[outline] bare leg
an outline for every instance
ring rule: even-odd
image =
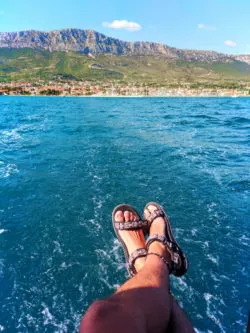
[[[169,320],[168,325],[167,332],[176,333],[193,333],[195,332],[193,327],[186,314],[185,313],[181,308],[173,296],[170,293],[171,304],[170,309],[171,311]],[[162,218],[157,218],[151,227],[150,232],[150,234],[161,234],[164,230],[159,228],[163,228]],[[152,212],[156,209],[154,206],[149,206],[148,209],[151,213]],[[155,243],[160,245],[163,250],[164,246],[158,243],[157,243]],[[157,229],[155,229],[155,224],[156,224],[158,223]],[[145,211],[145,215],[147,218],[147,211]],[[168,257],[168,253],[165,253],[165,256]],[[162,252],[162,255],[164,255],[164,252]]]
[[[179,305],[173,296],[171,294],[172,302],[172,309],[169,323],[167,332],[176,333],[193,333],[195,332],[193,327],[186,314],[183,310]]]
[[[148,332],[161,333],[166,329],[170,315],[170,307],[171,301],[168,289],[168,269],[161,259],[155,256],[149,256],[146,261],[144,268],[134,277],[129,280],[112,296],[106,300],[94,302],[83,319],[81,327],[81,332],[95,333],[100,332],[143,332]]]
[[[168,266],[157,256],[151,255],[146,258],[148,259],[140,258],[135,261],[135,267],[138,272],[135,276],[126,282],[117,290],[115,294],[105,300],[100,300],[93,303],[85,314],[81,324],[80,332],[91,333],[104,332],[135,333],[161,333],[165,332],[170,321],[173,322],[171,318],[173,311],[173,299],[169,292],[169,277]],[[130,253],[136,249],[145,245],[145,241],[139,231],[120,231]],[[160,242],[155,242],[150,245],[149,252],[153,252],[164,256],[168,259],[170,256],[165,247]],[[164,229],[164,222],[160,217],[157,222],[153,222],[150,229],[150,234],[162,234]],[[128,212],[123,213],[117,212],[116,221],[131,221],[131,216],[127,215]]]

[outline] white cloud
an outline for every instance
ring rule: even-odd
[[[212,25],[208,25],[201,23],[200,23],[197,25],[198,29],[202,29],[208,31],[212,31],[216,30],[216,27]]]
[[[230,47],[235,47],[237,45],[236,42],[229,40],[227,40],[223,43],[226,45]]]
[[[135,22],[130,22],[126,20],[114,20],[114,21],[110,23],[108,22],[104,22],[101,24],[105,27],[111,28],[114,29],[124,29],[130,31],[137,31],[142,29],[141,25]]]

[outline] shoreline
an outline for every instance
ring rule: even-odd
[[[40,97],[44,98],[48,97],[59,98],[250,98],[250,95],[239,95],[235,96],[231,95],[216,95],[210,96],[212,95],[173,95],[165,96],[153,95],[149,96],[143,95],[130,95],[126,96],[122,95],[26,95],[16,94],[13,94],[9,95],[0,95],[0,99],[2,97]]]
[[[40,81],[35,83],[25,82],[13,82],[6,84],[0,84],[0,95],[23,96],[49,96],[72,97],[120,98],[176,98],[180,97],[201,98],[232,97],[246,97],[250,96],[250,81],[249,85],[245,85],[222,87],[214,87],[192,86],[188,87],[184,86],[169,87],[153,86],[155,85],[147,86],[139,85],[136,83],[125,86],[118,84],[108,82],[102,84],[98,83],[80,82],[73,84],[70,82],[52,82],[46,83]]]

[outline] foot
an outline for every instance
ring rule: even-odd
[[[157,241],[154,241],[149,247],[149,251],[147,252],[153,252],[165,257],[168,262],[171,262],[171,258],[172,258],[170,250],[163,244]],[[157,217],[152,223],[150,227],[149,234],[149,236],[156,235],[165,236],[165,222],[163,218],[161,217]],[[144,215],[145,219],[148,219],[151,213],[158,209],[157,207],[153,205],[149,205],[144,211]]]
[[[118,230],[119,234],[123,240],[127,247],[130,256],[136,249],[140,248],[144,248],[146,247],[144,235],[142,230],[140,229],[138,230]],[[121,211],[117,211],[115,215],[115,221],[120,222],[137,221],[138,219],[132,212],[126,211],[124,213]],[[144,266],[146,258],[145,257],[141,257],[135,260],[134,266],[137,272],[139,272]]]

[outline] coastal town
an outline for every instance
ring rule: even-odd
[[[8,83],[0,83],[0,95],[17,95],[40,96],[123,96],[150,96],[154,97],[189,96],[202,96],[206,97],[221,96],[230,96],[234,97],[241,96],[250,96],[250,83],[243,82],[238,86],[232,87],[212,86],[192,85],[188,83],[179,84],[168,86],[162,86],[158,83],[149,83],[151,84],[133,82],[124,84],[124,83],[117,81],[96,83],[88,81],[53,81],[45,82],[40,79],[34,83],[22,81],[17,82],[15,81]]]

